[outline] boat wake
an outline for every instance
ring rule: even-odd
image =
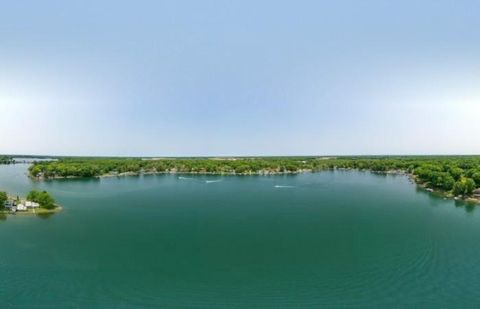
[[[295,188],[295,186],[283,185],[276,185],[273,187],[278,188]]]
[[[223,180],[208,180],[204,181],[208,184],[209,183],[213,183],[220,182]]]
[[[193,180],[193,178],[189,177],[183,177],[181,176],[177,178],[180,180]]]

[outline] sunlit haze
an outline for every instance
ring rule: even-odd
[[[140,156],[395,154],[479,154],[480,148],[477,136],[480,131],[480,2],[474,1],[143,1],[47,1],[10,1],[2,3],[0,14],[0,153],[12,154],[99,155]]]

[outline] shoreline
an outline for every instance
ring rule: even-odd
[[[55,176],[51,177],[37,176],[28,175],[29,178],[39,181],[50,180],[73,179],[107,178],[116,177],[151,175],[195,175],[232,176],[259,176],[282,175],[290,175],[306,173],[311,173],[325,171],[322,169],[318,170],[306,169],[295,171],[267,171],[267,170],[255,172],[236,173],[234,172],[198,172],[176,171],[154,171],[132,172],[117,173],[111,174],[112,173],[93,176]]]
[[[31,209],[33,208],[28,209],[25,211],[21,211],[13,212],[9,210],[0,210],[0,215],[10,215],[14,216],[19,215],[21,216],[26,215],[47,215],[57,213],[63,210],[63,206],[58,205],[53,209],[47,209],[39,207]]]
[[[37,181],[69,179],[88,179],[95,178],[99,179],[106,178],[131,176],[152,175],[196,175],[200,176],[204,175],[229,176],[270,176],[293,175],[307,173],[316,173],[324,171],[340,170],[351,171],[367,171],[375,174],[388,175],[403,175],[408,177],[412,183],[429,193],[436,193],[445,199],[460,200],[469,203],[473,203],[480,206],[480,197],[470,196],[455,196],[452,194],[436,188],[432,188],[427,185],[427,183],[418,181],[418,177],[415,175],[403,170],[398,170],[376,171],[369,169],[343,168],[333,167],[335,168],[312,170],[314,169],[303,169],[295,171],[273,171],[263,170],[256,172],[239,173],[231,172],[183,172],[175,170],[167,171],[148,171],[136,172],[114,173],[88,177],[74,176],[37,177],[29,175],[29,177]]]

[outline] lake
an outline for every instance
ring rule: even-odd
[[[283,176],[214,176],[158,175],[35,182],[26,177],[28,164],[0,165],[0,190],[24,195],[32,188],[49,190],[64,208],[62,212],[46,217],[11,215],[0,219],[0,307],[50,307],[121,308],[144,307],[177,308],[249,308],[392,307],[455,308],[480,305],[480,211],[474,206],[440,198],[419,190],[406,176],[383,175],[354,171],[332,171]]]

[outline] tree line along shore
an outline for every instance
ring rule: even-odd
[[[9,164],[14,163],[14,161],[12,157],[8,156],[0,155],[0,164]]]
[[[386,156],[382,157],[292,157],[204,158],[151,158],[147,159],[137,158],[60,158],[55,161],[48,161],[34,162],[29,169],[30,177],[41,179],[84,177],[96,177],[164,173],[219,174],[226,175],[265,175],[310,172],[335,169],[354,169],[385,173],[397,172],[410,175],[416,183],[430,190],[438,191],[447,196],[476,200],[480,200],[480,156],[415,156],[393,157]]]

